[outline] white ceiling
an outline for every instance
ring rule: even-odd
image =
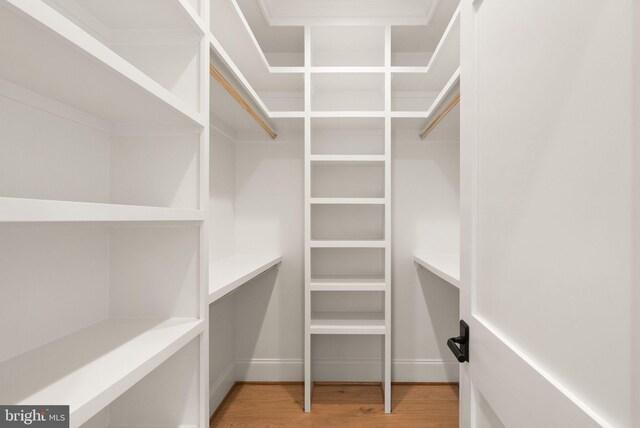
[[[267,20],[271,25],[340,24],[386,24],[409,25],[423,25],[428,23],[439,1],[452,1],[450,0],[257,0]]]

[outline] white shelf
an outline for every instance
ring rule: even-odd
[[[137,0],[133,3],[129,0],[110,0],[106,2],[102,0],[77,0],[73,1],[43,0],[58,11],[60,11],[79,25],[84,26],[106,39],[113,39],[121,31],[178,31],[185,35],[190,33],[202,35],[206,32],[201,19],[188,0]]]
[[[88,222],[138,222],[179,221],[204,221],[204,212],[201,210],[111,204],[63,201],[51,200],[29,199],[0,197],[0,222]]]
[[[362,111],[350,110],[345,111],[339,110],[333,111],[312,111],[308,113],[311,118],[384,118],[386,114],[381,110],[360,110]]]
[[[245,31],[252,40],[255,52],[248,52],[253,55],[257,54],[272,73],[304,72],[304,26],[278,26],[272,25],[263,12],[262,5],[252,0],[225,0],[234,5],[244,25]],[[217,0],[212,0],[212,6],[214,13],[218,9]]]
[[[426,67],[411,67],[395,66],[391,67],[392,77],[392,91],[438,91],[445,83],[453,71],[459,67],[460,63],[460,24],[459,7],[453,15],[450,21]]]
[[[310,240],[310,248],[384,248],[386,245],[386,241],[382,240]]]
[[[235,0],[216,1],[211,8],[216,11],[211,16],[211,30],[210,35],[212,48],[229,68],[237,75],[245,90],[253,97],[255,102],[263,109],[265,114],[270,117],[271,109],[266,102],[268,93],[275,93],[304,94],[304,67],[271,67],[268,62],[239,6]]]
[[[426,112],[416,111],[394,111],[389,114],[393,118],[419,119],[425,119],[427,118],[427,114]]]
[[[452,285],[458,288],[460,287],[460,255],[416,255],[414,258],[415,263],[432,272],[432,273],[448,282]]]
[[[126,318],[107,320],[93,325],[49,343],[0,364],[0,402],[7,404],[57,404],[70,406],[71,427],[76,427],[85,422],[188,343],[204,330],[204,321],[184,318],[154,319],[147,318],[141,319]]]
[[[281,256],[245,256],[234,256],[210,263],[210,269],[209,304],[216,302],[239,287],[282,261]]]
[[[427,73],[437,74],[436,68],[442,63],[455,64],[454,68],[457,68],[460,64],[460,41],[461,37],[460,32],[460,6],[458,6],[444,32],[443,35],[430,59],[425,71]]]
[[[291,119],[304,118],[305,114],[303,111],[269,111],[269,117],[273,119]]]
[[[386,287],[385,281],[383,277],[317,277],[311,279],[310,285],[311,291],[385,291]]]
[[[255,76],[268,79],[267,74],[289,73],[298,74],[304,74],[304,66],[271,66],[243,12],[236,0],[225,0],[227,1],[216,2],[212,5],[216,13],[212,15],[211,27],[217,31],[214,36],[224,44],[229,46],[228,40],[234,40],[230,47],[234,49],[233,55],[238,57],[239,60],[252,68],[245,71],[248,74],[259,73]],[[217,24],[221,22],[228,24],[223,26]],[[227,33],[220,33],[223,29]],[[221,21],[214,21],[219,18]]]
[[[315,312],[311,314],[310,334],[328,334],[375,335],[382,335],[386,333],[384,314],[380,312]]]
[[[310,204],[333,204],[356,205],[384,205],[387,199],[383,198],[322,198],[316,197],[314,198],[310,198]]]
[[[359,165],[377,163],[383,163],[386,159],[385,155],[310,155],[310,161],[315,163],[334,164],[348,164]]]
[[[206,118],[172,93],[74,24],[61,16],[58,12],[41,2],[28,2],[17,0],[7,0],[0,8],[0,37],[5,43],[0,44],[0,55],[11,60],[0,62],[0,74],[4,79],[110,122],[148,122],[204,125]]]
[[[310,67],[310,73],[314,74],[331,73],[384,73],[387,69],[383,66],[316,66],[314,67]]]
[[[438,113],[443,105],[451,96],[460,85],[460,67],[458,67],[441,90],[433,102],[426,114],[426,118],[429,119],[437,113]]]

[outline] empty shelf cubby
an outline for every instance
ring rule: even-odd
[[[380,204],[314,204],[311,208],[311,234],[312,240],[384,240],[384,205]]]
[[[311,274],[312,280],[317,279],[329,280],[347,278],[347,279],[360,278],[365,278],[373,280],[378,280],[384,278],[384,248],[311,248]]]
[[[347,66],[384,66],[384,48],[385,38],[383,26],[320,26],[311,28],[311,66],[316,67]]]
[[[0,98],[0,109],[4,112],[0,119],[0,137],[3,143],[0,147],[0,194],[4,197],[45,200],[150,206],[168,208],[198,209],[198,165],[200,141],[200,130],[195,127],[186,128],[178,133],[158,131],[149,126],[112,128],[94,117],[56,106],[55,101],[32,93],[22,88],[0,80],[0,86],[24,97],[24,102],[8,98]]]
[[[384,175],[385,171],[384,164],[371,164],[355,165],[349,164],[345,165],[337,164],[318,164],[314,163],[311,167],[311,198],[384,198]]]
[[[311,118],[311,155],[384,155],[384,118]]]
[[[316,112],[323,111],[384,111],[384,73],[311,73],[311,109]]]

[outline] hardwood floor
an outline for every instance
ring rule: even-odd
[[[366,428],[400,427],[404,428],[419,427],[458,427],[458,386],[449,384],[393,384],[392,414],[384,414],[382,392],[379,385],[346,384],[316,384],[313,394],[313,408],[311,413],[303,413],[303,385],[298,383],[288,384],[240,384],[236,385],[211,422],[210,428],[282,427],[315,427]]]

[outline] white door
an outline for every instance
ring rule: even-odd
[[[640,69],[631,70],[639,48],[632,45],[632,34],[638,41],[638,15],[631,0],[462,0],[461,177],[462,217],[461,316],[470,326],[469,362],[461,364],[461,427],[639,427],[640,398],[631,385],[638,382],[638,290],[631,285],[638,280],[638,211],[634,215],[633,177],[638,178],[638,145],[631,144],[639,129],[640,115],[632,81]]]

